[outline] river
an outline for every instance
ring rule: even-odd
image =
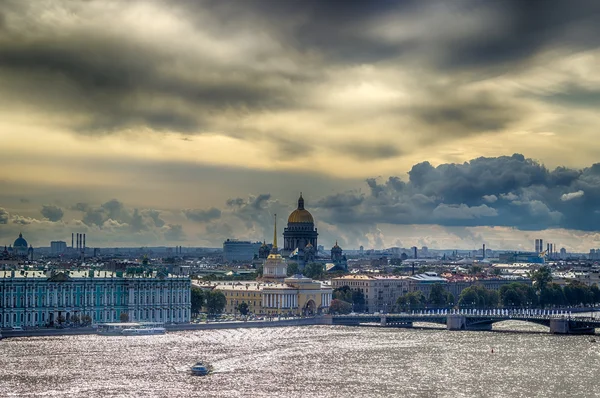
[[[600,395],[600,344],[591,343],[589,336],[558,336],[547,334],[547,328],[516,322],[503,322],[494,329],[518,329],[529,333],[480,332],[362,327],[323,326],[191,331],[170,333],[156,336],[116,337],[92,335],[4,339],[0,343],[0,396],[89,397],[344,397],[545,397],[553,396],[588,397]],[[189,376],[186,368],[198,360],[204,360],[214,365],[214,373],[206,377]]]

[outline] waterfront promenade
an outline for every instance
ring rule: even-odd
[[[506,321],[522,321],[547,326],[552,334],[595,334],[595,329],[600,327],[600,318],[579,315],[563,310],[546,311],[538,310],[526,310],[510,311],[498,309],[494,310],[467,310],[459,311],[437,310],[424,311],[413,313],[383,314],[324,315],[312,317],[272,320],[189,323],[174,324],[165,326],[168,331],[203,330],[253,328],[264,328],[321,325],[357,326],[365,325],[383,327],[413,328],[414,324],[428,323],[446,326],[447,330],[470,330],[491,331],[494,323]],[[2,330],[2,338],[45,336],[78,335],[96,334],[96,329],[92,327],[82,327],[78,328],[40,328],[20,330]],[[595,308],[588,308],[577,311],[594,312],[599,310]]]

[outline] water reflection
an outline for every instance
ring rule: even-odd
[[[427,397],[594,396],[600,346],[589,342],[587,336],[554,336],[547,333],[510,333],[450,331],[430,329],[422,330],[315,326],[287,328],[218,330],[172,333],[166,335],[128,337],[84,336],[8,339],[0,342],[0,370],[0,396],[25,395],[101,397],[116,396],[182,397],[187,396],[269,397],[274,396],[346,397],[351,396],[386,397],[390,396]],[[191,377],[186,369],[199,359],[213,363],[215,373],[207,377]],[[547,332],[547,327],[510,321],[493,325],[498,330],[518,329],[530,332]]]

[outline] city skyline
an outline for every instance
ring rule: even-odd
[[[490,249],[531,251],[536,237],[576,253],[600,247],[600,143],[597,139],[599,82],[594,69],[600,59],[597,19],[600,4],[591,1],[527,3],[518,1],[473,2],[344,2],[298,1],[192,2],[38,2],[0,1],[0,87],[5,94],[0,102],[0,242],[10,244],[21,231],[34,246],[49,246],[50,240],[69,240],[72,232],[87,233],[89,247],[140,246],[220,246],[226,238],[268,240],[272,235],[272,215],[277,213],[282,221],[295,208],[297,196],[302,191],[325,248],[337,241],[345,248],[417,247],[471,249],[486,244]]]

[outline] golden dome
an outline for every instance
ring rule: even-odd
[[[304,209],[304,200],[301,193],[298,202],[298,208],[292,212],[288,218],[288,223],[314,223],[314,220],[310,212]]]
[[[292,212],[288,218],[288,223],[314,223],[314,220],[310,212],[304,209],[297,209]]]

